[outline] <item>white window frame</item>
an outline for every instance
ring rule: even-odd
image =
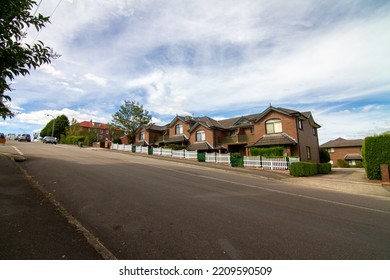
[[[204,130],[200,130],[196,132],[196,142],[198,142],[205,141],[206,139],[206,135]]]
[[[183,134],[183,125],[179,124],[175,126],[175,135],[179,135]]]
[[[282,123],[281,119],[270,119],[265,122],[266,134],[273,134],[282,133],[283,131]]]

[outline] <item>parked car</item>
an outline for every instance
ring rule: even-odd
[[[4,144],[6,141],[5,135],[2,133],[0,133],[0,143]]]
[[[31,138],[30,134],[23,134],[19,136],[18,139],[19,142],[31,142]]]
[[[44,142],[42,143],[48,144],[46,143],[57,144],[57,139],[56,137],[46,136],[45,136],[42,141]]]

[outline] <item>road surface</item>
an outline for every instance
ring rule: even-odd
[[[239,173],[229,170],[223,170],[187,164],[162,160],[130,153],[88,149],[65,145],[54,145],[38,143],[21,143],[8,141],[6,145],[13,145],[29,159],[19,164],[45,189],[53,194],[67,210],[91,232],[119,259],[337,259],[390,259],[390,198],[347,194],[299,186],[264,177]]]

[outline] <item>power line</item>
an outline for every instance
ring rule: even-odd
[[[49,18],[52,17],[55,12],[59,6],[62,2],[64,0],[60,0],[56,6],[53,11],[50,15]],[[32,42],[32,44],[34,44],[40,34],[40,33],[42,29],[40,29]],[[39,7],[43,0],[41,0],[37,7],[37,8],[34,14],[35,15]]]

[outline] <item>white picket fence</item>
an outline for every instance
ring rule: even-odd
[[[244,167],[261,167],[261,157],[259,156],[245,156],[244,159]]]
[[[185,150],[185,158],[188,159],[197,159],[197,153],[198,155],[197,151],[189,151]]]
[[[269,158],[257,156],[244,156],[244,167],[253,167],[266,169],[273,170],[287,170],[292,162],[298,162],[301,160],[298,158],[289,158],[285,157],[281,158]],[[153,148],[153,155],[165,156],[170,157],[176,158],[193,159],[197,159],[198,154],[197,151],[177,150],[167,149],[161,148]],[[230,154],[218,154],[220,153],[205,153],[205,161],[209,163],[217,163],[230,164]],[[110,149],[121,151],[131,152],[133,148],[133,145],[112,144]],[[135,146],[135,152],[138,153],[148,154],[148,147],[142,146]]]
[[[115,150],[124,151],[130,151],[131,153],[132,149],[132,145],[130,144],[131,145],[117,144],[112,144],[111,147],[111,149]]]
[[[209,163],[225,163],[230,164],[230,154],[226,154],[212,153],[206,153],[205,156],[205,161]]]
[[[172,154],[172,149],[161,149],[161,155],[164,156],[170,156],[171,158]]]
[[[289,169],[289,165],[293,162],[298,162],[301,160],[298,158],[289,158],[285,157],[281,158],[271,158],[256,156],[250,156],[246,157],[245,155],[244,160],[244,167],[262,167],[263,169],[276,170],[285,170]]]

